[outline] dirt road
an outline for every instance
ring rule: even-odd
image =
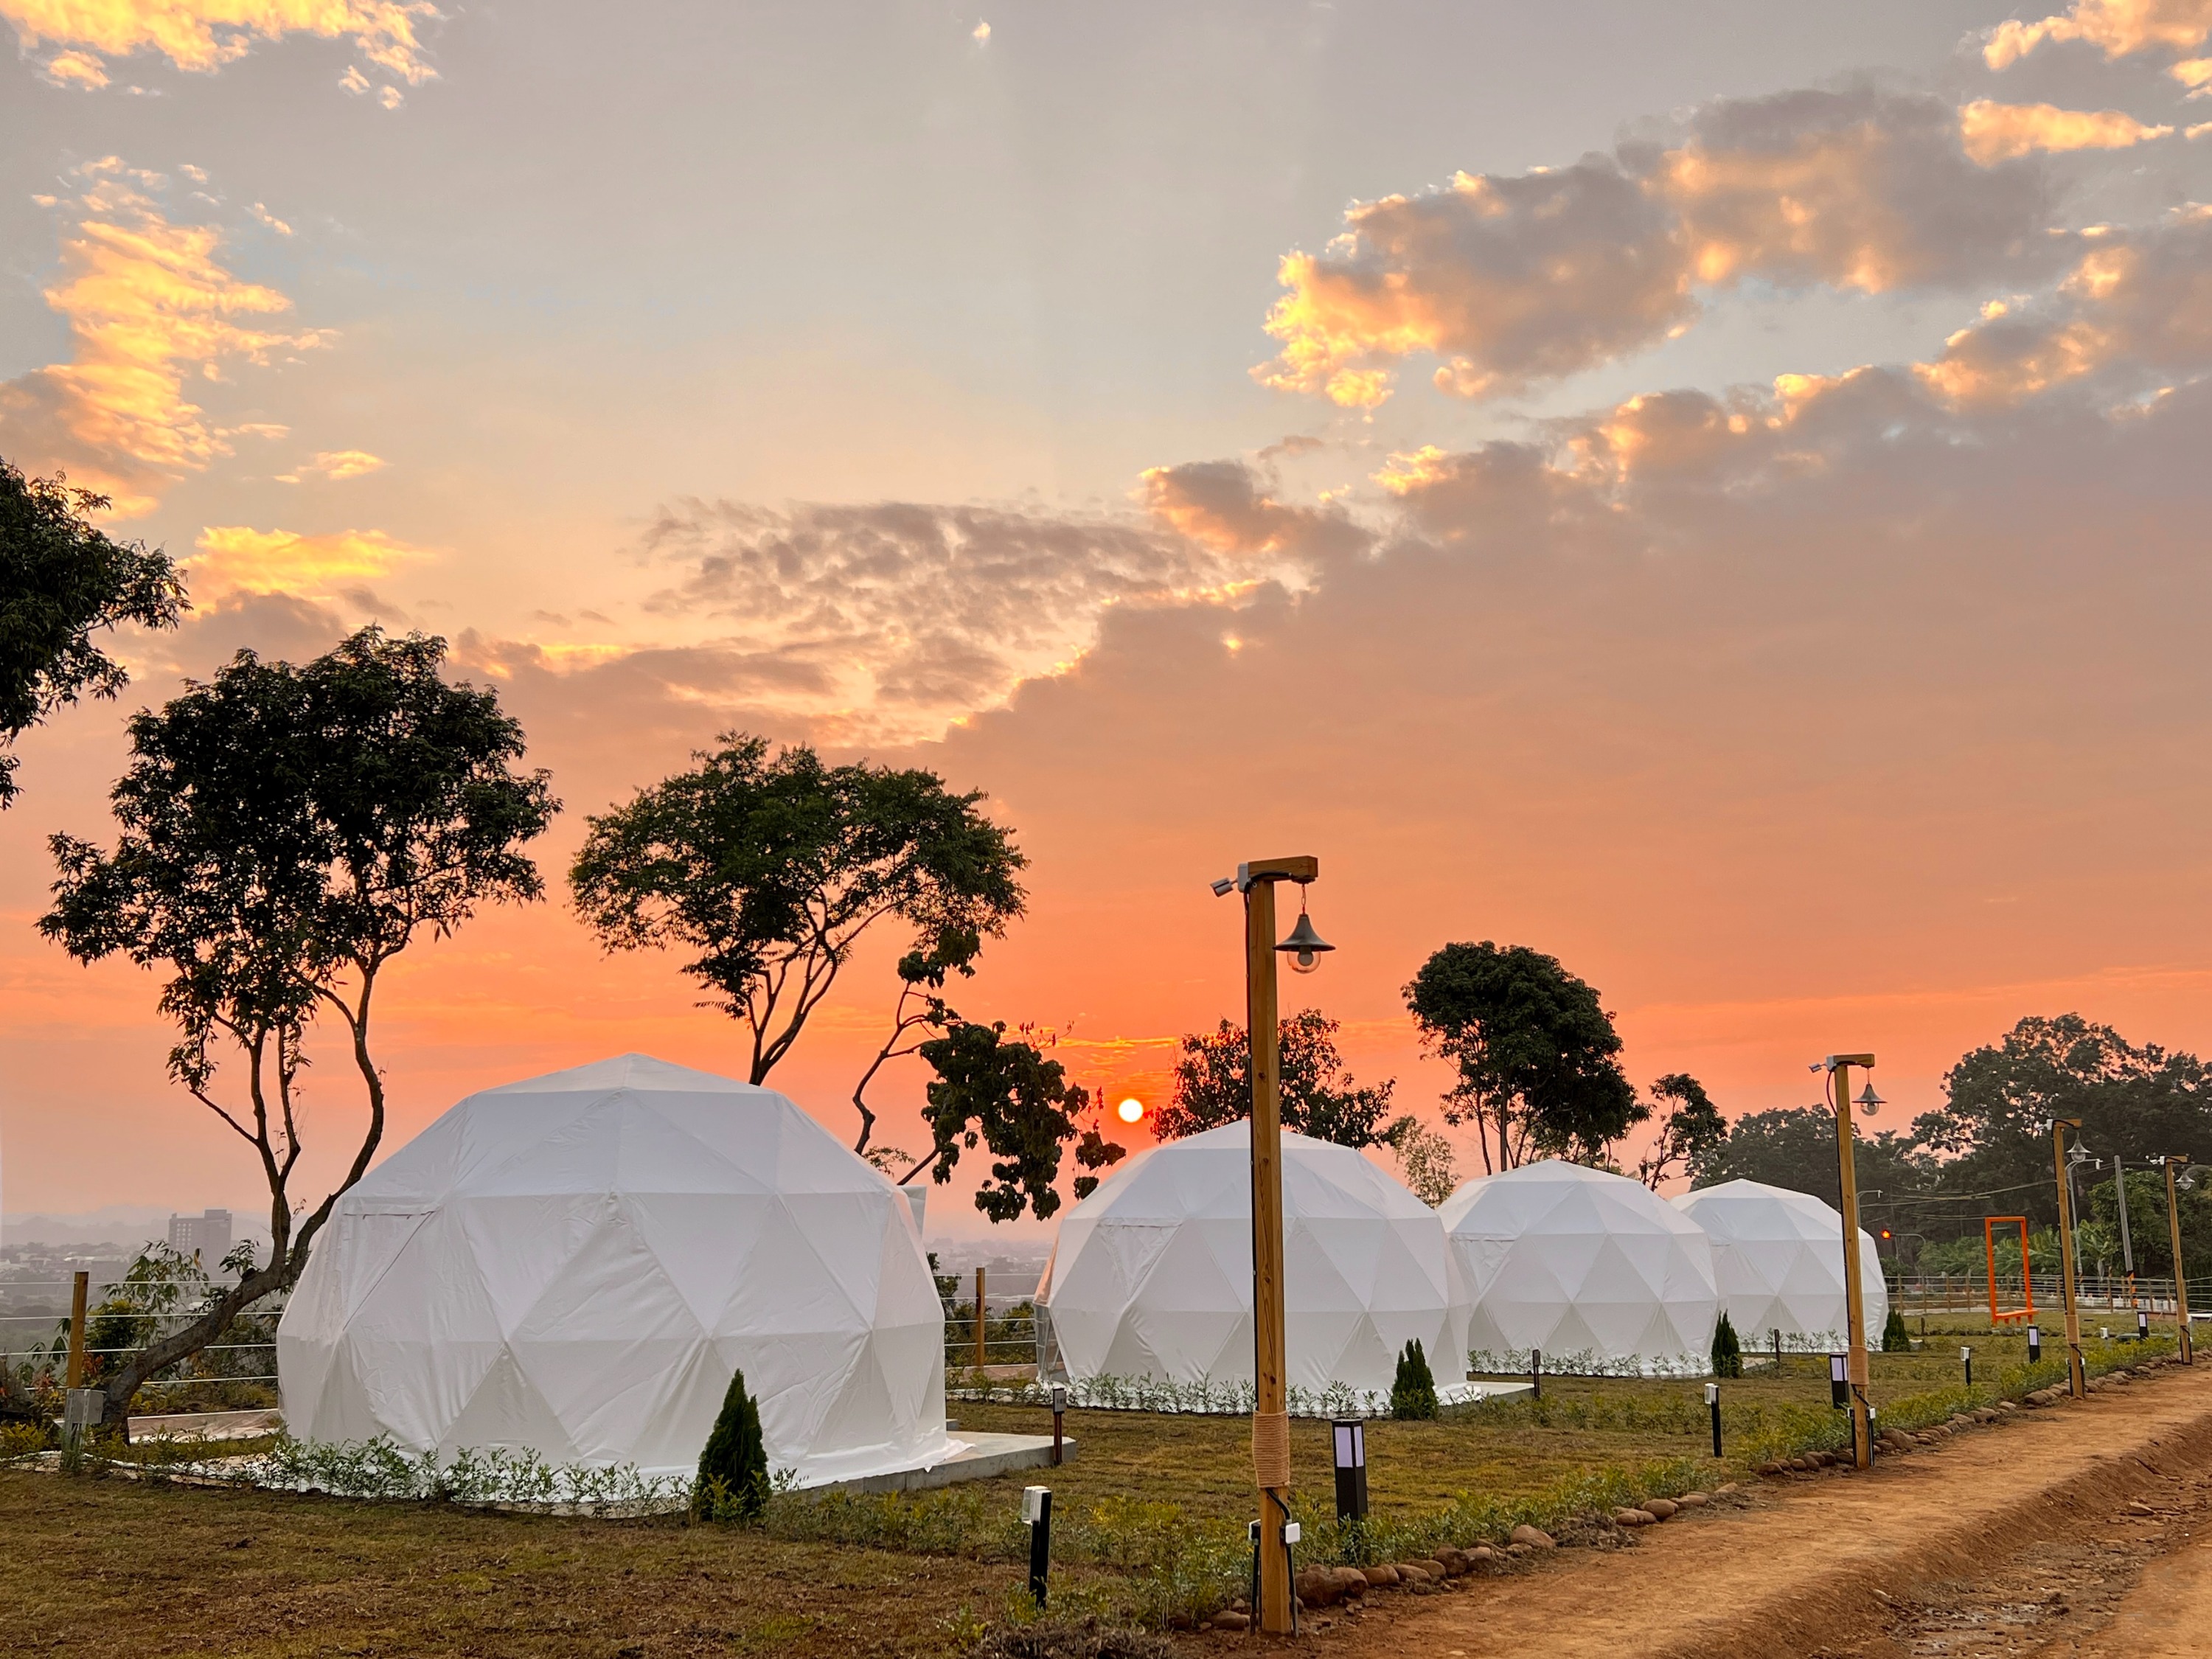
[[[2134,1659],[2212,1651],[2212,1363],[2189,1371],[2171,1369],[2075,1404],[2021,1413],[1929,1449],[1886,1459],[1869,1474],[1828,1473],[1758,1483],[1740,1506],[1697,1511],[1635,1534],[1633,1547],[1603,1552],[1563,1549],[1528,1572],[1476,1581],[1421,1600],[1396,1597],[1316,1630],[1305,1651],[1407,1659],[1482,1659],[1540,1653],[1551,1659],[1830,1656],[1833,1659],[2066,1655]]]

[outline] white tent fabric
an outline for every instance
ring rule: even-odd
[[[1771,1332],[1780,1330],[1785,1348],[1822,1350],[1843,1346],[1847,1327],[1841,1243],[1842,1221],[1839,1212],[1814,1195],[1737,1179],[1689,1192],[1671,1200],[1679,1210],[1698,1224],[1712,1243],[1717,1281],[1723,1304],[1745,1349],[1764,1346]],[[1862,1229],[1858,1235],[1866,1341],[1879,1348],[1889,1304],[1875,1239]]]
[[[1547,1160],[1468,1182],[1439,1209],[1470,1311],[1469,1341],[1478,1369],[1525,1369],[1530,1348],[1540,1350],[1549,1369],[1693,1374],[1707,1371],[1718,1301],[1711,1247],[1698,1225],[1634,1180],[1572,1164]]]
[[[1155,1147],[1133,1158],[1064,1218],[1040,1291],[1061,1374],[1070,1380],[1151,1379],[1180,1384],[1250,1383],[1255,1374],[1249,1123],[1241,1121]],[[1440,1391],[1464,1382],[1464,1312],[1451,1305],[1446,1245],[1434,1212],[1385,1170],[1352,1149],[1287,1133],[1282,1134],[1288,1382],[1314,1409],[1332,1389],[1388,1393],[1403,1345],[1419,1340]]]
[[[934,1464],[945,1457],[943,1314],[908,1200],[780,1093],[633,1054],[489,1090],[465,1098],[343,1196],[281,1321],[277,1347],[283,1402],[291,1432],[304,1439],[347,1443],[386,1434],[411,1452],[530,1449],[554,1463],[636,1467],[647,1476],[693,1470],[736,1367],[759,1405],[769,1461],[805,1486]]]

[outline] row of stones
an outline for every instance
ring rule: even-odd
[[[2008,1401],[1954,1413],[1951,1419],[1916,1433],[1889,1427],[1876,1437],[1881,1448],[1899,1455],[1918,1447],[1934,1446],[1962,1430],[1997,1421],[2027,1407],[2047,1407],[2062,1404],[2069,1397],[2068,1389],[2062,1384],[2029,1393],[2019,1402]],[[1769,1477],[1813,1472],[1824,1468],[1852,1466],[1849,1456],[1823,1450],[1773,1461],[1759,1465],[1758,1474]],[[2086,1385],[2091,1393],[2128,1385],[2131,1373],[2145,1373],[2152,1368],[2177,1363],[2172,1356],[2160,1356],[2091,1380]]]
[[[1431,1556],[1403,1562],[1359,1567],[1312,1565],[1299,1571],[1294,1585],[1300,1610],[1328,1607],[1384,1589],[1422,1589],[1516,1558],[1556,1547],[1554,1537],[1540,1528],[1525,1524],[1514,1528],[1503,1549],[1483,1544],[1463,1549],[1447,1546],[1437,1548]],[[1707,1494],[1692,1492],[1674,1499],[1654,1498],[1639,1506],[1614,1510],[1609,1518],[1615,1526],[1630,1528],[1653,1525],[1711,1501]],[[1233,1632],[1250,1627],[1249,1605],[1242,1598],[1206,1622],[1212,1628]]]

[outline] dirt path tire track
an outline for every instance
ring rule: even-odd
[[[1639,1534],[1634,1548],[1601,1553],[1565,1552],[1529,1572],[1480,1581],[1449,1595],[1399,1601],[1334,1624],[1299,1646],[1322,1654],[1389,1654],[1392,1659],[1480,1659],[1540,1651],[1547,1658],[1743,1659],[1831,1651],[1883,1627],[1896,1604],[1942,1581],[1971,1578],[2027,1545],[2094,1524],[2149,1486],[2212,1471],[2212,1366],[2167,1370],[2078,1403],[2024,1413],[1931,1449],[1885,1460],[1871,1472],[1760,1483],[1747,1505],[1670,1522]]]

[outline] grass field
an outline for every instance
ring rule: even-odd
[[[0,1646],[13,1654],[109,1650],[156,1655],[453,1654],[590,1655],[960,1653],[1019,1606],[1019,1487],[1036,1480],[1055,1489],[1055,1606],[1150,1620],[1218,1605],[1241,1577],[1243,1522],[1253,1512],[1246,1419],[1079,1410],[1067,1423],[1081,1449],[1070,1463],[931,1494],[823,1502],[793,1494],[776,1499],[766,1528],[744,1530],[503,1514],[432,1504],[360,1502],[0,1468],[7,1545],[0,1553]],[[1823,1356],[1809,1354],[1723,1385],[1729,1459],[1712,1460],[1702,1382],[1547,1378],[1542,1401],[1498,1402],[1443,1421],[1369,1425],[1370,1483],[1382,1554],[1431,1537],[1475,1542],[1517,1515],[1557,1518],[1646,1492],[1720,1483],[1780,1444],[1838,1432]],[[1922,1352],[1872,1356],[1875,1405],[1903,1423],[1940,1419],[1963,1402],[1957,1346],[1972,1341],[1984,1387],[2023,1358],[2023,1338],[1978,1331],[1963,1317],[1931,1322]],[[1328,1516],[1331,1480],[1326,1425],[1293,1424],[1293,1479],[1316,1553],[1342,1547]],[[953,1413],[970,1430],[1048,1431],[1050,1414],[1036,1407],[960,1402]],[[2141,1358],[2132,1343],[2091,1347],[2093,1370]]]

